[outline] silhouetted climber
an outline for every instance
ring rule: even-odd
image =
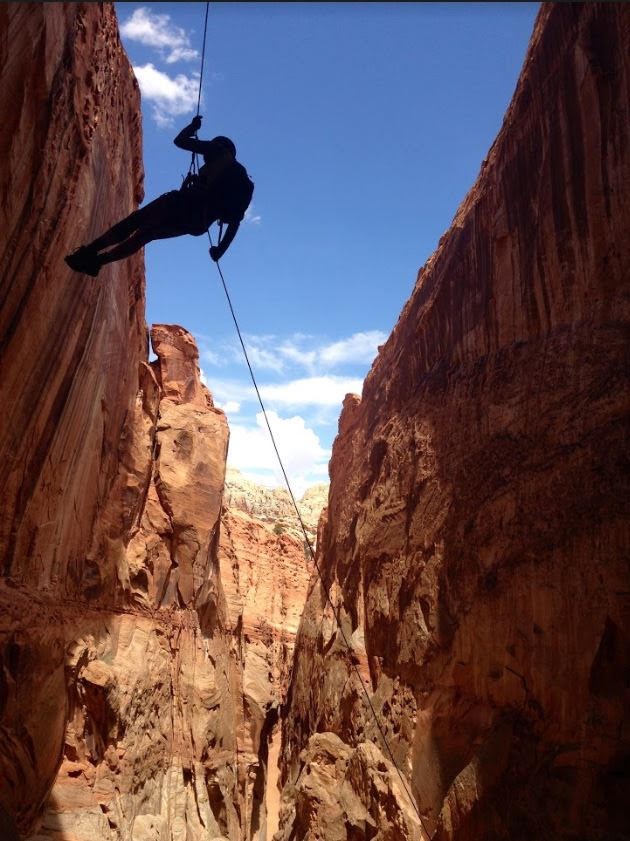
[[[73,270],[95,276],[103,265],[126,258],[151,241],[189,234],[195,236],[203,235],[215,220],[227,224],[227,229],[217,245],[210,248],[210,255],[215,262],[221,258],[234,239],[252,197],[254,186],[245,169],[236,159],[236,148],[230,138],[218,136],[208,141],[195,139],[194,135],[201,127],[201,117],[197,116],[177,135],[174,142],[179,148],[203,155],[204,163],[197,174],[189,173],[180,189],[167,192],[116,224],[98,238],[67,256],[64,260]]]

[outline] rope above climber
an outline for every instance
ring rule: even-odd
[[[195,136],[201,125],[202,117],[198,115],[173,140],[178,148],[194,153],[191,168],[180,189],[167,192],[117,223],[99,237],[66,256],[65,260],[69,267],[75,271],[97,276],[103,265],[126,258],[151,241],[185,235],[199,236],[205,234],[215,221],[228,226],[216,246],[210,247],[210,255],[215,262],[221,258],[234,239],[251,200],[254,186],[245,169],[236,159],[236,147],[228,137],[218,136],[210,140],[200,140]],[[196,154],[203,155],[204,163],[197,172],[194,163]]]

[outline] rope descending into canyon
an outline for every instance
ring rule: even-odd
[[[278,449],[276,442],[249,358],[225,279],[218,260],[216,264],[239,340],[250,375],[264,418],[277,459],[293,506],[295,510],[312,561],[318,575],[328,603],[333,613],[340,634],[350,654],[354,650],[343,629],[341,617],[338,609],[334,604],[320,568],[317,562],[315,552],[309,538]],[[386,750],[397,773],[403,788],[417,815],[423,830],[429,840],[434,836],[427,828],[414,798],[409,790],[408,786],[391,749],[357,665],[350,656],[349,661],[351,667],[354,671],[363,690],[367,703]],[[207,231],[209,242],[212,247],[212,238],[209,230]]]
[[[286,486],[314,566],[318,575],[328,603],[333,613],[338,629],[351,656],[353,652],[353,648],[344,631],[339,611],[333,602],[317,560],[288,478],[268,417],[249,358],[225,279],[218,260],[216,264],[237,334],[255,391]],[[417,815],[422,828],[428,839],[432,839],[433,835],[427,829],[421,813],[393,754],[357,665],[350,656],[349,661],[351,667],[354,671],[362,688],[369,708],[386,750],[396,771],[402,786]],[[210,1],[206,6],[197,110],[199,116],[204,64],[205,60],[207,23]],[[196,168],[196,154],[192,154],[191,171]],[[209,229],[207,234],[211,248],[213,244]]]

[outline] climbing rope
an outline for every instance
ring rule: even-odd
[[[354,650],[343,629],[341,618],[338,608],[334,604],[320,568],[316,558],[315,552],[309,538],[286,472],[279,451],[257,383],[249,358],[225,279],[218,260],[216,265],[243,353],[257,397],[284,480],[314,566],[319,577],[326,599],[332,611],[341,636],[348,650],[351,654]],[[373,718],[392,763],[395,768],[404,790],[414,808],[423,830],[430,840],[433,836],[426,828],[424,821],[391,749],[357,665],[350,658],[350,665],[357,676]],[[208,237],[211,247],[213,241],[208,230]]]
[[[207,26],[210,2],[208,1],[206,5],[204,27],[204,32],[202,48],[202,53],[200,73],[199,83],[198,98],[196,114],[198,117],[200,109],[200,101],[202,89],[204,67],[205,61]]]
[[[243,354],[255,391],[284,480],[314,566],[318,575],[327,601],[333,613],[339,631],[348,651],[352,654],[354,650],[343,629],[340,613],[332,600],[329,589],[326,584],[293,492],[275,438],[247,351],[225,279],[218,259],[216,265]],[[395,758],[356,663],[350,657],[349,662],[357,677],[383,743],[400,780],[401,784],[417,815],[423,830],[429,839],[433,837],[426,827],[422,816]],[[197,116],[199,112],[206,46],[206,36],[209,5],[209,0],[206,7],[199,90],[197,108]],[[206,233],[211,247],[213,246],[210,230]],[[193,153],[193,162],[196,154]]]

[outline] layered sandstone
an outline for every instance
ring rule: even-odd
[[[173,836],[201,841],[209,836],[239,839],[241,824],[238,763],[234,736],[239,670],[228,633],[224,632],[224,609],[216,549],[219,528],[228,431],[224,413],[214,408],[210,394],[200,382],[197,349],[189,334],[178,326],[156,325],[150,333],[156,358],[137,397],[136,413],[129,415],[123,437],[126,444],[123,475],[127,479],[98,523],[103,525],[101,564],[107,551],[117,562],[118,585],[127,601],[125,609],[85,607],[82,613],[64,611],[68,712],[62,763],[35,839],[58,836],[79,841],[98,838],[115,840],[130,837],[137,841]],[[135,495],[142,464],[148,474],[135,519],[124,529],[117,514],[127,495]]]
[[[35,619],[19,593],[8,622],[17,628],[27,624],[33,637],[46,641],[52,616],[63,620],[67,701],[57,693],[50,700],[66,714],[62,761],[44,810],[30,841],[61,837],[67,841],[180,838],[189,841],[261,839],[277,819],[277,750],[279,710],[285,695],[295,635],[309,577],[302,544],[288,535],[278,535],[240,511],[221,510],[228,430],[224,412],[214,408],[211,395],[199,380],[198,351],[189,333],[175,325],[155,325],[150,332],[156,358],[137,397],[136,411],[128,417],[123,438],[126,486],[117,485],[118,508],[111,502],[100,519],[102,552],[116,558],[118,582],[126,607],[107,606],[104,599],[74,605],[35,598]],[[149,472],[135,520],[113,540],[113,526],[120,525],[119,508],[127,496],[135,493],[141,463]]]
[[[62,261],[66,253],[133,208],[143,195],[138,87],[119,41],[113,9],[101,4],[14,4],[0,7],[0,223],[3,233],[0,248],[0,497],[0,556],[3,562],[0,589],[0,807],[16,815],[23,830],[31,824],[54,779],[59,764],[69,703],[66,693],[66,627],[88,595],[116,600],[116,568],[109,561],[94,565],[93,538],[99,515],[107,506],[122,466],[120,441],[127,416],[134,411],[139,380],[145,376],[146,334],[143,311],[144,281],[139,257],[107,268],[100,282],[72,273]],[[142,491],[131,488],[123,506],[130,517]]]
[[[414,836],[438,839],[619,839],[627,837],[628,693],[628,278],[630,274],[630,14],[623,4],[546,4],[541,8],[514,98],[478,178],[431,259],[420,272],[412,295],[366,380],[362,397],[347,397],[332,455],[329,513],[318,547],[319,562],[353,653],[348,654],[319,583],[311,588],[299,632],[283,742],[284,805],[279,839],[399,838],[391,824],[407,795],[392,791],[390,814],[380,814],[371,795],[355,786],[350,757],[369,741],[375,746],[364,754],[364,780],[395,759],[424,824]],[[370,665],[367,689],[388,743],[378,733],[353,663]],[[357,824],[359,809],[351,794],[365,807],[364,825]]]
[[[5,117],[0,132],[0,212],[3,225],[0,322],[1,360],[0,482],[2,486],[0,610],[0,828],[9,839],[16,823],[23,837],[69,841],[249,838],[262,826],[269,733],[281,699],[297,622],[297,591],[307,578],[302,544],[268,533],[260,540],[268,567],[244,555],[243,581],[229,568],[227,603],[223,594],[219,539],[228,432],[226,419],[199,380],[198,353],[190,334],[174,325],[156,325],[151,333],[156,362],[149,366],[141,255],[105,268],[97,281],[69,271],[62,256],[132,210],[142,196],[139,90],[119,41],[113,7],[101,4],[11,4],[0,8],[0,99]],[[264,614],[256,616],[251,577],[258,573],[275,582],[274,593],[257,597]],[[272,651],[266,658],[255,630],[264,627],[263,615],[273,629]],[[288,568],[292,548],[300,564],[295,575]],[[272,606],[283,580],[289,593]],[[258,665],[270,661],[268,676]]]
[[[236,728],[239,762],[247,764],[249,784],[246,796],[247,813],[250,817],[243,838],[270,838],[277,827],[279,809],[278,764],[281,713],[289,681],[296,633],[305,599],[312,565],[305,558],[303,542],[289,534],[275,534],[264,521],[226,505],[222,517],[219,550],[220,575],[226,602],[226,626],[233,634],[240,670],[239,696],[242,707],[237,715]],[[261,507],[260,515],[266,518],[273,514]]]
[[[236,469],[228,466],[226,474],[225,501],[232,510],[241,510],[258,521],[266,524],[278,534],[286,533],[305,543],[305,537],[290,496],[286,488],[267,488],[249,480]],[[321,483],[307,488],[301,498],[296,501],[308,540],[315,548],[319,517],[327,501],[329,484]],[[306,552],[311,555],[307,545]]]

